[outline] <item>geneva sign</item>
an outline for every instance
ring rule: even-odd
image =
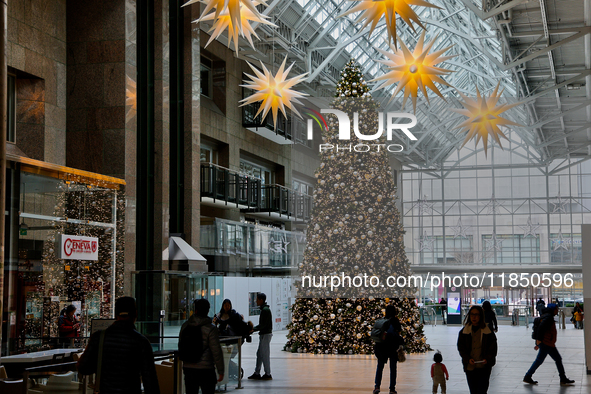
[[[58,256],[60,259],[83,260],[91,260],[95,261],[98,260],[98,238],[81,236],[67,235],[62,234],[60,237],[60,244]]]

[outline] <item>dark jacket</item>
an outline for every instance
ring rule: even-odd
[[[212,320],[208,317],[200,317],[193,314],[182,326],[180,332],[189,325],[202,325],[203,353],[201,359],[198,363],[184,363],[183,367],[187,368],[204,369],[212,369],[217,368],[218,374],[224,374],[224,363],[223,354],[219,338],[219,330],[212,324]]]
[[[493,331],[487,326],[482,330],[482,358],[487,360],[486,366],[491,367],[495,365],[497,352],[497,340]],[[457,345],[458,350],[461,357],[464,368],[466,372],[469,361],[471,358],[472,342],[472,326],[469,322],[459,333]]]
[[[498,329],[497,317],[496,316],[495,312],[492,310],[484,310],[485,321],[489,326],[490,329],[494,331]]]
[[[253,328],[253,331],[259,331],[259,335],[262,335],[272,333],[272,314],[268,305],[266,303],[260,306],[261,312],[259,320],[259,324]]]
[[[542,341],[546,345],[554,347],[557,339],[557,332],[554,317],[554,309],[545,308],[542,312],[540,324],[537,331],[537,335],[536,340]]]
[[[243,317],[233,309],[228,312],[229,318],[226,320],[221,320],[221,314],[216,315],[220,336],[239,336],[243,334],[242,325],[243,327]]]
[[[145,394],[159,394],[159,387],[155,369],[152,348],[148,339],[138,332],[132,322],[126,321],[117,321],[106,329],[103,347],[100,394],[141,394],[141,382],[143,382]],[[82,375],[96,374],[99,350],[100,336],[100,331],[93,334],[83,355],[78,362],[78,370]]]
[[[384,341],[374,345],[374,353],[378,359],[385,359],[389,357],[395,360],[398,360],[397,353],[399,346],[403,344],[403,340],[400,334],[402,328],[398,318],[394,317],[384,323],[383,329],[386,333],[386,337]]]
[[[76,323],[75,318],[71,319],[66,315],[61,315],[58,320],[58,326],[60,334],[60,337],[70,338],[74,338],[79,336],[78,330],[73,327]]]

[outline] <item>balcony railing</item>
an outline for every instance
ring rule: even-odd
[[[255,117],[260,105],[259,103],[253,103],[242,107],[243,121],[243,127],[251,129],[254,128],[263,128],[276,135],[291,141],[292,140],[291,121],[290,117],[286,118],[282,113],[279,112],[276,125],[273,124],[273,117],[269,114],[264,120],[261,114]]]
[[[245,175],[211,163],[201,163],[201,196],[223,201],[229,203],[250,207],[256,207],[260,206],[261,182],[259,179]]]
[[[313,197],[279,185],[262,185],[260,179],[249,176],[209,163],[201,163],[201,196],[225,202],[235,204],[245,211],[255,213],[261,212],[268,213],[275,213],[304,221],[309,220],[313,204]]]

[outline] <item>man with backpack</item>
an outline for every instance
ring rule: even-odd
[[[193,302],[194,314],[182,325],[179,336],[179,357],[183,362],[183,369],[187,394],[198,394],[200,387],[203,394],[214,394],[216,383],[223,380],[224,374],[224,363],[223,354],[219,339],[219,332],[208,316],[211,304],[205,299],[198,299]],[[216,377],[215,367],[219,375]]]
[[[554,318],[558,313],[558,304],[551,303],[542,311],[542,315],[534,320],[534,327],[532,336],[536,341],[536,345],[534,349],[539,351],[537,357],[525,375],[523,381],[530,384],[537,384],[538,382],[533,380],[532,376],[541,365],[549,354],[555,362],[559,373],[561,386],[574,384],[574,380],[571,380],[566,377],[564,367],[562,363],[562,359],[556,347],[557,333]]]
[[[386,306],[386,313],[385,318],[376,321],[371,332],[371,336],[374,343],[374,352],[378,361],[375,378],[375,387],[372,394],[380,394],[380,389],[384,366],[390,359],[390,377],[389,394],[397,394],[395,388],[396,382],[398,355],[398,348],[403,342],[400,333],[402,329],[401,325],[397,317],[397,308],[393,305]]]

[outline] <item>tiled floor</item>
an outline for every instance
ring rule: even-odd
[[[286,394],[345,393],[372,393],[376,361],[374,356],[319,356],[282,352],[287,332],[275,332],[271,345],[272,381],[255,381],[244,379],[243,390],[234,390],[234,386],[228,387],[228,391],[236,391],[241,394],[276,393]],[[499,351],[496,365],[493,369],[489,393],[516,393],[531,394],[540,393],[573,394],[591,394],[591,375],[586,375],[584,361],[583,331],[570,327],[565,330],[559,330],[557,346],[562,356],[568,377],[576,381],[574,386],[563,387],[559,385],[559,379],[555,364],[549,356],[533,377],[540,382],[536,387],[522,382],[523,375],[529,368],[537,353],[533,348],[530,329],[523,327],[500,326],[498,336]],[[447,394],[464,394],[469,392],[456,347],[457,335],[461,327],[436,326],[426,326],[425,331],[429,344],[442,352],[450,377],[447,386]],[[398,393],[432,393],[430,369],[434,352],[409,355],[406,362],[398,364]],[[255,335],[252,343],[243,346],[243,365],[245,376],[249,376],[254,370],[258,339]],[[387,388],[389,383],[386,365],[382,388]]]

